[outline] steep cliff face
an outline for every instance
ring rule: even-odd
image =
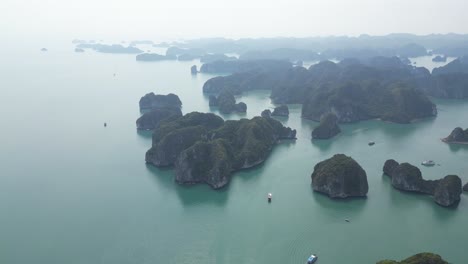
[[[333,137],[340,133],[341,131],[337,123],[338,119],[336,115],[332,113],[328,113],[323,116],[322,117],[319,126],[315,128],[312,132],[312,139],[328,139]]]
[[[230,156],[232,152],[229,148],[229,144],[222,139],[218,139],[211,141],[199,141],[190,147],[181,152],[175,164],[175,181],[181,184],[190,184],[205,183],[216,189],[223,187],[229,182],[231,174],[233,170],[231,160],[232,162],[232,157]]]
[[[402,163],[397,166],[393,171],[391,175],[392,182],[392,186],[397,189],[406,191],[419,192],[428,194],[432,194],[434,190],[430,186],[426,186],[426,181],[422,177],[421,171],[416,167],[408,163]]]
[[[184,116],[170,120],[162,121],[155,130],[153,136],[153,147],[147,152],[146,161],[157,166],[166,166],[175,165],[176,181],[182,184],[188,184],[205,183],[216,189],[225,186],[229,181],[233,171],[252,167],[261,163],[267,158],[273,147],[280,139],[295,139],[296,131],[284,126],[278,121],[270,118],[256,117],[252,119],[231,120],[225,122],[220,118],[212,114],[191,113]]]
[[[318,121],[324,113],[333,112],[338,118],[338,122],[347,123],[376,118],[397,123],[408,123],[422,118],[431,117],[437,115],[437,110],[435,105],[424,95],[411,87],[408,87],[403,84],[394,84],[390,86],[382,86],[378,83],[373,82],[365,83],[348,82],[348,83],[333,87],[324,89],[308,98],[303,105],[302,112],[302,117]]]
[[[194,144],[198,141],[202,139],[205,134],[207,133],[207,129],[202,126],[192,126],[175,130],[165,136],[155,144],[153,143],[153,147],[147,151],[146,156],[146,162],[147,162],[159,167],[172,166],[181,152]]]
[[[427,194],[433,196],[436,203],[442,206],[450,206],[454,205],[459,201],[462,190],[461,181],[459,177],[455,175],[450,175],[438,180],[424,180],[420,170],[416,167],[408,163],[399,164],[394,160],[387,160],[384,165],[383,170],[385,174],[391,178],[391,182],[393,187],[400,190]]]
[[[443,141],[450,143],[468,143],[468,129],[464,130],[460,127],[458,127],[454,129],[449,136],[443,139]]]
[[[366,172],[362,168],[355,160],[342,154],[337,154],[331,158],[323,161],[315,165],[311,178],[312,178],[312,186],[315,191],[326,194],[332,198],[342,198],[360,196],[366,196],[368,191],[368,185]]]
[[[396,161],[392,159],[385,161],[385,163],[383,169],[384,174],[385,174],[390,177],[395,169],[395,168],[399,166],[399,163]]]
[[[244,113],[247,111],[247,106],[246,104],[242,102],[236,103],[236,99],[235,99],[234,95],[230,89],[225,89],[220,92],[218,97],[214,96],[215,95],[210,95],[209,100],[209,105],[212,107],[219,107],[219,111],[224,114],[229,114],[233,112]]]
[[[191,73],[192,75],[196,75],[198,72],[196,64],[195,66],[194,64],[191,68]]]
[[[468,56],[464,56],[453,61],[444,66],[436,68],[432,71],[433,82],[431,87],[426,91],[432,96],[443,98],[459,99],[468,98]]]
[[[287,105],[280,105],[282,106],[275,107],[274,111],[272,112],[271,116],[282,116],[286,117],[289,116],[289,109]]]
[[[196,142],[204,138],[209,130],[217,128],[223,125],[224,121],[219,117],[213,114],[208,114],[193,112],[179,118],[173,118],[170,120],[162,120],[153,133],[153,141],[151,149],[146,152],[146,162],[150,163],[156,166],[172,166],[181,152],[182,151],[191,146]]]
[[[267,109],[263,110],[261,113],[261,117],[267,118],[271,117],[271,110]]]
[[[145,113],[139,118],[136,120],[137,129],[142,130],[152,130],[162,121],[168,118],[175,117],[181,117],[182,115],[180,108],[176,107],[168,107],[166,108],[157,108]]]
[[[179,109],[182,105],[182,103],[177,95],[171,93],[167,95],[157,95],[152,92],[147,94],[140,99],[139,104],[140,110],[149,110],[159,108],[174,107],[178,107]]]
[[[460,201],[460,197],[462,192],[462,185],[461,180],[458,176],[454,175],[448,175],[441,180],[435,189],[434,194],[434,201],[438,204],[445,207],[453,205]]]

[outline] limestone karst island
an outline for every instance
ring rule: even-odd
[[[467,264],[468,214],[468,1],[458,0],[316,0],[312,1],[294,0],[206,0],[62,1],[3,0],[0,9],[1,48],[0,77],[0,264],[365,264]]]

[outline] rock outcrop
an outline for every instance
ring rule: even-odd
[[[394,188],[405,191],[421,193],[431,195],[434,197],[434,201],[439,205],[448,207],[454,205],[459,201],[462,190],[461,181],[459,177],[455,175],[450,175],[438,180],[427,180],[423,179],[421,172],[418,168],[408,163],[403,163],[399,164],[394,160],[387,160],[384,165],[383,170],[385,174],[391,178],[391,183]]]
[[[435,189],[434,194],[434,201],[438,204],[446,207],[451,206],[459,202],[462,191],[462,185],[461,180],[458,176],[454,175],[449,175],[440,180],[440,181]]]
[[[399,166],[399,163],[396,161],[392,159],[390,159],[385,162],[383,169],[384,174],[388,176],[392,175],[392,174],[395,169],[395,168]]]
[[[182,103],[177,95],[171,93],[166,95],[156,95],[152,92],[147,94],[140,99],[139,104],[140,110],[149,110],[159,108],[172,107],[176,107],[180,108],[182,105]]]
[[[468,192],[468,183],[466,183],[463,187],[463,191]]]
[[[194,112],[192,112],[174,120],[165,120],[159,123],[153,133],[152,148],[146,152],[146,162],[147,162],[159,167],[172,166],[181,152],[205,137],[208,131],[221,127],[224,123],[223,119],[213,114],[209,114]]]
[[[192,75],[196,75],[198,72],[196,64],[195,66],[194,64],[191,68],[191,73]]]
[[[235,107],[235,111],[239,113],[245,113],[247,110],[247,106],[244,102],[240,102],[236,104]]]
[[[315,165],[314,170],[311,177],[313,190],[319,192],[326,194],[332,198],[344,198],[351,197],[366,196],[368,191],[368,185],[366,173],[358,163],[352,158],[342,154],[336,154],[331,158],[323,161]]]
[[[242,102],[236,103],[236,100],[233,94],[230,90],[226,89],[222,91],[221,92],[218,97],[213,96],[215,95],[210,95],[209,100],[209,105],[212,107],[219,107],[219,111],[224,114],[229,114],[233,112],[244,113],[245,113],[247,109],[247,105],[246,104]]]
[[[175,166],[176,183],[185,184],[205,183],[216,189],[223,187],[228,183],[234,171],[251,167],[261,163],[265,160],[275,144],[281,139],[295,139],[296,131],[284,126],[279,122],[270,118],[255,117],[249,120],[247,119],[224,121],[216,115],[193,112],[179,118],[161,121],[154,131],[152,148],[146,153],[146,161],[156,166]]]
[[[139,118],[136,120],[137,129],[142,130],[152,130],[156,128],[156,127],[160,122],[169,118],[176,118],[182,116],[181,108],[177,107],[165,107],[163,108],[156,108],[150,111],[145,113]]]
[[[327,139],[331,138],[335,136],[341,132],[341,130],[338,125],[338,119],[336,115],[332,113],[328,113],[323,116],[322,117],[319,126],[315,128],[312,132],[312,139]]]
[[[286,117],[289,116],[289,109],[287,105],[280,105],[282,106],[275,107],[273,112],[272,112],[271,116],[282,116]]]
[[[389,260],[383,260],[376,263],[378,264],[448,264],[448,262],[442,259],[443,258],[439,255],[432,253],[424,252],[426,253],[420,253],[412,256],[406,259],[401,261]]]
[[[231,162],[234,158],[231,154],[229,143],[222,139],[217,139],[209,142],[203,141],[199,141],[189,148],[181,152],[175,164],[175,179],[177,183],[189,185],[200,183],[206,183],[216,190],[228,184],[233,167]]]
[[[468,144],[468,129],[463,130],[461,127],[458,127],[454,129],[449,136],[441,140],[448,143],[453,143]]]
[[[266,109],[261,112],[261,116],[265,118],[270,118],[271,116],[271,111],[268,109]]]

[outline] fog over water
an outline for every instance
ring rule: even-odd
[[[468,5],[465,0],[411,0],[359,0],[355,1],[341,0],[272,0],[249,0],[227,1],[207,0],[191,1],[183,0],[163,1],[137,0],[133,1],[115,0],[103,0],[99,1],[89,0],[74,1],[66,0],[3,0],[0,9],[0,22],[1,38],[9,39],[13,36],[48,37],[66,36],[72,38],[100,38],[120,40],[132,38],[165,39],[211,37],[266,37],[289,36],[302,37],[311,36],[348,35],[356,36],[361,34],[382,35],[397,32],[406,32],[416,34],[447,33],[451,32],[468,33],[466,13]]]

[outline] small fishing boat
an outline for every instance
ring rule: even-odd
[[[108,126],[107,125],[107,123],[104,123],[104,127]]]
[[[371,141],[367,144],[370,146],[376,145],[375,144],[375,142],[373,141]]]
[[[435,162],[431,160],[426,160],[421,163],[423,166],[434,166],[435,164]]]
[[[313,254],[307,259],[307,264],[311,264],[316,262],[318,258],[317,255]]]
[[[350,221],[347,217],[345,220],[346,222],[350,222]]]
[[[271,203],[272,198],[272,194],[270,193],[269,192],[267,198],[269,203],[270,201]]]

